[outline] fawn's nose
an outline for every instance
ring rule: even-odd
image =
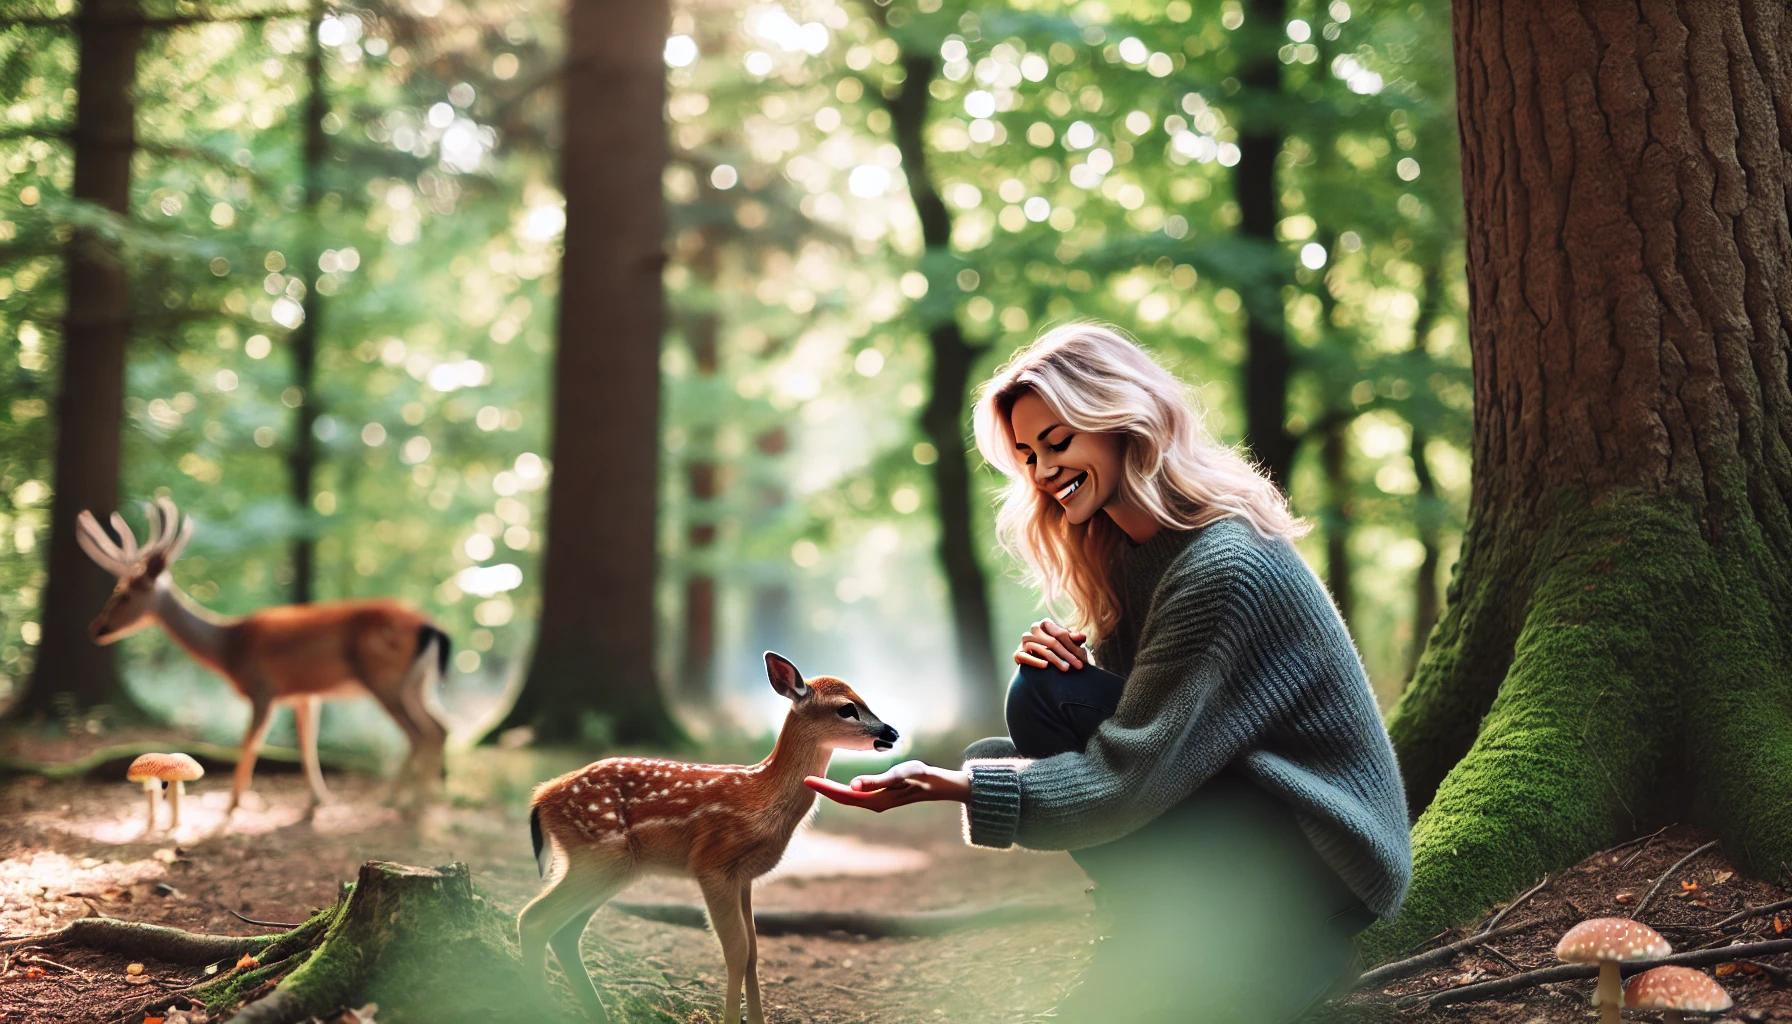
[[[892,749],[899,738],[898,732],[892,727],[884,725],[874,741],[874,749],[878,751],[886,751]]]

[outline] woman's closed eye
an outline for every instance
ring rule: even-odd
[[[1054,453],[1062,453],[1067,450],[1076,435],[1072,434],[1065,437],[1061,443],[1047,445]],[[1032,465],[1036,464],[1036,457],[1030,450],[1026,460],[1026,465]]]

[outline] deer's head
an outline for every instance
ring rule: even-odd
[[[767,651],[764,655],[769,679],[774,690],[792,702],[791,719],[786,726],[799,723],[824,748],[885,751],[892,748],[899,737],[897,732],[874,715],[861,697],[843,681],[833,677],[819,676],[806,680],[794,664],[776,653]]]
[[[104,530],[90,511],[82,510],[77,519],[77,541],[93,561],[119,580],[106,605],[89,627],[90,637],[98,644],[107,645],[155,622],[157,581],[177,559],[192,534],[193,520],[181,516],[173,502],[165,497],[144,505],[149,525],[149,538],[141,548],[122,516],[115,512],[109,517],[119,539],[115,542]]]

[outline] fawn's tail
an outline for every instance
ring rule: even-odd
[[[540,807],[531,808],[530,822],[531,836],[536,861],[538,865],[538,871],[541,877],[545,877],[549,870],[552,860],[552,848],[544,842],[540,821]]]

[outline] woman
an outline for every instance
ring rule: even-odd
[[[1292,1021],[1355,979],[1352,936],[1375,919],[1395,916],[1411,875],[1406,806],[1392,750],[1353,644],[1327,593],[1289,541],[1305,531],[1273,484],[1206,433],[1182,384],[1133,344],[1104,326],[1073,325],[1053,330],[1013,358],[981,390],[974,419],[979,449],[1010,481],[997,521],[1004,547],[1023,558],[1049,606],[1066,598],[1088,633],[1042,619],[1022,638],[1006,710],[1010,737],[975,742],[959,771],[911,761],[844,786],[813,778],[810,785],[840,802],[880,810],[926,799],[963,802],[968,840],[979,846],[1069,850],[1097,884],[1098,902],[1113,912],[1113,927],[1081,984],[1060,1009],[1060,1021]]]

